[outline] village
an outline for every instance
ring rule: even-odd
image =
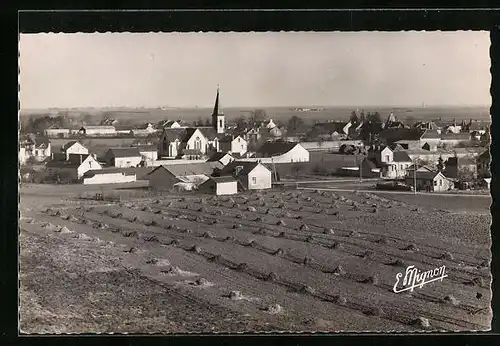
[[[151,189],[165,191],[197,191],[220,195],[236,194],[240,191],[269,189],[284,182],[323,179],[339,177],[368,178],[380,182],[371,186],[383,190],[438,192],[442,193],[455,190],[488,190],[491,177],[489,170],[489,123],[480,121],[464,120],[447,123],[435,121],[418,121],[411,125],[405,124],[391,113],[384,120],[380,114],[353,111],[347,121],[317,122],[310,125],[294,115],[285,126],[262,116],[251,121],[242,119],[232,123],[227,121],[220,103],[220,93],[218,88],[210,121],[190,126],[181,120],[165,120],[159,124],[119,125],[119,120],[107,118],[98,125],[84,125],[75,129],[50,127],[39,133],[21,133],[19,154],[21,182],[91,185],[142,182]],[[107,145],[113,138],[137,140],[118,146]],[[98,149],[84,145],[85,140],[91,144],[93,139],[104,141]]]

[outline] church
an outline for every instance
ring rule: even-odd
[[[218,87],[212,117],[212,126],[179,128],[165,128],[161,135],[159,143],[159,156],[168,159],[200,159],[212,152],[219,151],[219,140],[225,136],[225,117],[220,102],[219,88]]]

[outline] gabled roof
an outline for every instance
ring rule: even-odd
[[[463,133],[445,133],[441,135],[441,139],[444,140],[468,140],[470,139],[470,135],[471,134],[462,132]]]
[[[278,156],[284,154],[288,152],[298,145],[298,143],[292,142],[267,142],[262,145],[255,153],[259,156],[265,157]]]
[[[209,140],[213,140],[216,138],[220,138],[224,137],[224,134],[218,134],[216,130],[212,127],[209,127],[205,126],[204,127],[200,127],[196,128],[199,129],[204,136]]]
[[[417,169],[416,175],[416,179],[427,180],[432,180],[439,174],[443,175],[442,174],[442,173],[435,171],[418,171]],[[408,171],[407,179],[408,178],[414,179],[414,171]]]
[[[237,180],[232,176],[221,176],[219,177],[209,177],[209,180],[211,180],[215,182],[216,183],[222,183],[233,182],[237,182]]]
[[[35,146],[38,147],[42,146],[46,148],[47,148],[50,143],[50,141],[47,136],[36,136],[34,142],[35,142]]]
[[[441,137],[441,136],[437,131],[437,130],[428,129],[424,131],[424,132],[420,137],[420,139],[440,139]]]
[[[468,157],[450,157],[446,162],[446,166],[463,166],[476,165],[475,161],[472,159]]]
[[[170,173],[176,177],[188,176],[197,175],[204,175],[211,176],[215,168],[220,168],[223,166],[217,162],[205,162],[203,163],[175,164],[159,166],[149,173],[150,175],[159,170],[164,170]]]
[[[183,128],[165,128],[163,131],[163,135],[166,137],[169,142],[172,142],[176,140],[182,141],[186,134],[187,129]]]
[[[78,164],[79,165],[90,156],[92,155],[88,154],[70,154],[69,153],[67,162],[68,161],[74,164]]]
[[[94,170],[90,170],[84,173],[83,177],[91,177],[97,175],[112,174],[117,173],[121,173],[125,175],[135,175],[135,173],[134,172],[126,171],[125,169],[121,168],[109,167],[111,168],[106,168]]]
[[[68,160],[55,160],[49,161],[46,165],[46,167],[53,168],[76,168],[80,167],[84,160],[86,160],[90,155],[86,154],[82,155],[83,154],[70,154]]]
[[[395,143],[394,143],[388,146],[393,152],[396,151],[400,151],[405,149],[399,144]]]
[[[224,152],[217,152],[210,156],[210,158],[205,162],[215,162],[219,161],[226,156],[228,156],[233,157],[229,154]]]
[[[417,128],[387,128],[382,130],[379,134],[379,138],[386,140],[389,144],[400,140],[408,141],[415,140],[419,140],[422,134],[421,130]]]
[[[77,143],[83,146],[84,148],[83,144],[77,141],[70,141],[66,143],[61,147],[62,152],[63,151],[65,151],[71,147],[75,144],[77,144]]]
[[[237,167],[241,167],[241,169],[238,174],[238,176],[245,176],[249,174],[252,170],[260,164],[260,163],[253,161],[232,161],[218,172],[220,176],[233,176],[234,173],[235,175],[236,169]]]
[[[408,155],[405,151],[395,151],[393,154],[393,161],[396,162],[412,162],[411,158]]]
[[[108,154],[109,153],[111,157],[119,158],[128,157],[141,157],[141,155],[138,149],[139,148],[130,147],[128,148],[112,148],[108,150]]]

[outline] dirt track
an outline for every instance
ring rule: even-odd
[[[491,319],[490,303],[489,234],[490,217],[487,209],[468,215],[442,205],[436,210],[370,194],[302,192],[290,191],[246,195],[229,198],[216,198],[212,196],[145,198],[114,204],[47,209],[57,198],[35,203],[27,196],[22,200],[23,218],[21,224],[21,330],[28,332],[58,330],[62,332],[127,332],[294,331],[488,330]],[[395,294],[392,290],[396,273],[404,271],[409,263],[426,270],[445,264],[450,275],[441,282],[431,283],[409,294]],[[417,317],[428,319],[429,328],[415,323]]]

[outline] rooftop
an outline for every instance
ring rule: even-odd
[[[256,152],[257,156],[264,157],[278,156],[284,154],[288,152],[296,146],[298,145],[297,143],[293,142],[267,142],[262,145]]]
[[[108,152],[111,156],[115,158],[128,157],[141,157],[141,155],[138,149],[139,148],[130,147],[128,148],[112,148],[108,150]]]

